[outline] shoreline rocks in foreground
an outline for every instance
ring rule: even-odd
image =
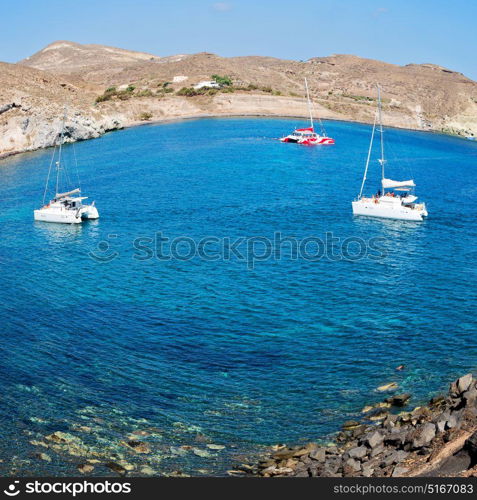
[[[410,394],[392,396],[376,406],[364,408],[367,412],[361,421],[347,421],[332,445],[324,446],[314,443],[296,447],[276,446],[258,464],[241,468],[247,473],[264,477],[290,476],[295,477],[375,477],[436,476],[477,475],[477,468],[473,468],[477,460],[477,382],[470,373],[452,383],[447,397],[439,396],[432,398],[428,405],[397,413],[391,413],[391,407],[402,407],[409,401]]]

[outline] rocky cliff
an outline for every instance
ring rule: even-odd
[[[303,78],[307,77],[314,103],[315,114],[323,118],[369,122],[373,120],[376,101],[375,83],[379,82],[383,90],[384,120],[387,125],[422,130],[429,130],[468,136],[477,135],[477,83],[456,72],[431,64],[399,66],[347,55],[314,58],[304,62],[282,60],[268,57],[246,57],[224,58],[207,53],[163,57],[97,45],[83,45],[66,41],[55,42],[28,58],[16,64],[0,63],[0,155],[35,149],[52,145],[57,135],[65,105],[68,109],[67,138],[71,141],[96,137],[107,131],[147,121],[196,116],[229,115],[307,116],[307,109],[303,96]],[[234,84],[218,91],[193,92],[192,87],[200,81],[210,79],[213,74],[229,76]]]

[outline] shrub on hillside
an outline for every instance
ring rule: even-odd
[[[157,95],[162,95],[166,93],[173,93],[174,91],[174,89],[170,87],[171,83],[172,82],[165,81],[167,82],[158,83],[158,85],[157,85],[159,88],[157,92]]]
[[[153,96],[153,94],[151,90],[147,89],[143,90],[142,90],[136,93],[136,97],[149,97]]]
[[[132,96],[132,92],[128,92],[126,89],[125,91],[121,91],[116,93],[117,98],[124,101],[127,100],[129,100]]]
[[[198,91],[191,87],[184,87],[177,91],[177,95],[180,96],[192,97],[198,95],[199,95]]]
[[[107,101],[112,99],[117,93],[116,87],[112,86],[112,87],[107,88],[104,93],[96,98],[95,102],[98,103]]]
[[[110,100],[111,98],[111,97],[105,94],[103,94],[101,95],[96,97],[95,102],[98,103],[104,102]]]
[[[145,111],[146,112],[142,112],[139,116],[139,119],[142,121],[147,121],[151,120],[152,116],[153,116],[151,112]]]
[[[233,83],[231,78],[227,76],[221,76],[216,74],[211,76],[212,80],[213,80],[220,85],[225,86],[231,86],[232,84]]]
[[[133,96],[133,92],[135,89],[135,85],[130,85],[124,90],[119,91],[115,86],[108,87],[104,93],[96,98],[94,102],[99,103],[111,100],[115,98],[122,100],[127,100]],[[147,94],[142,94],[145,95]]]

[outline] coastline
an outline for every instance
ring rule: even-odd
[[[397,394],[398,385],[391,383],[376,389],[391,395],[382,401],[363,409],[361,419],[344,422],[342,429],[333,440],[324,445],[314,442],[296,446],[276,445],[256,464],[244,464],[231,471],[231,475],[250,475],[262,477],[455,477],[477,476],[477,380],[469,373],[451,383],[447,396],[436,395],[425,405],[406,410],[411,394]]]
[[[110,129],[106,129],[96,136],[81,138],[66,141],[67,143],[80,142],[99,138],[107,133],[114,132],[130,128],[149,125],[155,125],[171,123],[189,120],[215,118],[223,119],[232,118],[266,118],[307,120],[309,116],[305,114],[280,114],[268,113],[251,112],[247,113],[208,113],[188,114],[176,116],[169,116],[162,118],[155,118],[147,121],[141,120],[135,120]],[[404,130],[441,135],[468,141],[464,136],[452,133],[447,133],[431,129],[424,129],[416,127],[407,127],[396,125],[385,125],[385,127],[391,129]],[[39,151],[53,147],[53,145],[46,145],[35,148],[28,148],[0,153],[0,161],[7,158],[21,154]],[[372,121],[366,121],[349,118],[330,117],[321,119],[324,122],[336,122],[360,124],[365,125],[372,125]]]
[[[425,405],[408,408],[409,394],[399,394],[393,383],[382,386],[383,401],[364,408],[360,420],[346,421],[333,439],[292,446],[280,444],[268,448],[258,444],[251,445],[249,451],[237,449],[229,443],[213,440],[204,436],[185,445],[167,445],[159,453],[155,446],[162,442],[163,430],[150,425],[144,420],[132,420],[133,426],[120,419],[119,423],[125,436],[119,443],[95,444],[91,440],[101,427],[108,423],[105,415],[96,413],[91,406],[80,411],[81,418],[70,426],[53,427],[40,418],[30,417],[33,430],[45,425],[44,433],[28,432],[30,443],[34,450],[30,454],[44,474],[51,475],[48,468],[50,462],[76,468],[83,477],[110,476],[170,476],[202,476],[221,477],[333,477],[477,477],[477,380],[470,372],[451,383],[447,396],[437,394]],[[180,468],[173,470],[159,466],[164,458],[173,456],[179,458],[187,455],[206,461],[203,467],[197,466],[195,473],[183,473]],[[208,460],[225,453],[233,453],[227,458],[231,468],[204,469]],[[236,462],[240,455],[252,462]],[[188,427],[181,423],[181,429],[186,431]],[[189,431],[196,431],[193,425]]]

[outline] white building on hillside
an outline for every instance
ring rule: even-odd
[[[202,81],[198,83],[192,87],[197,90],[205,87],[210,88],[221,88],[221,87],[217,82],[213,81]]]

